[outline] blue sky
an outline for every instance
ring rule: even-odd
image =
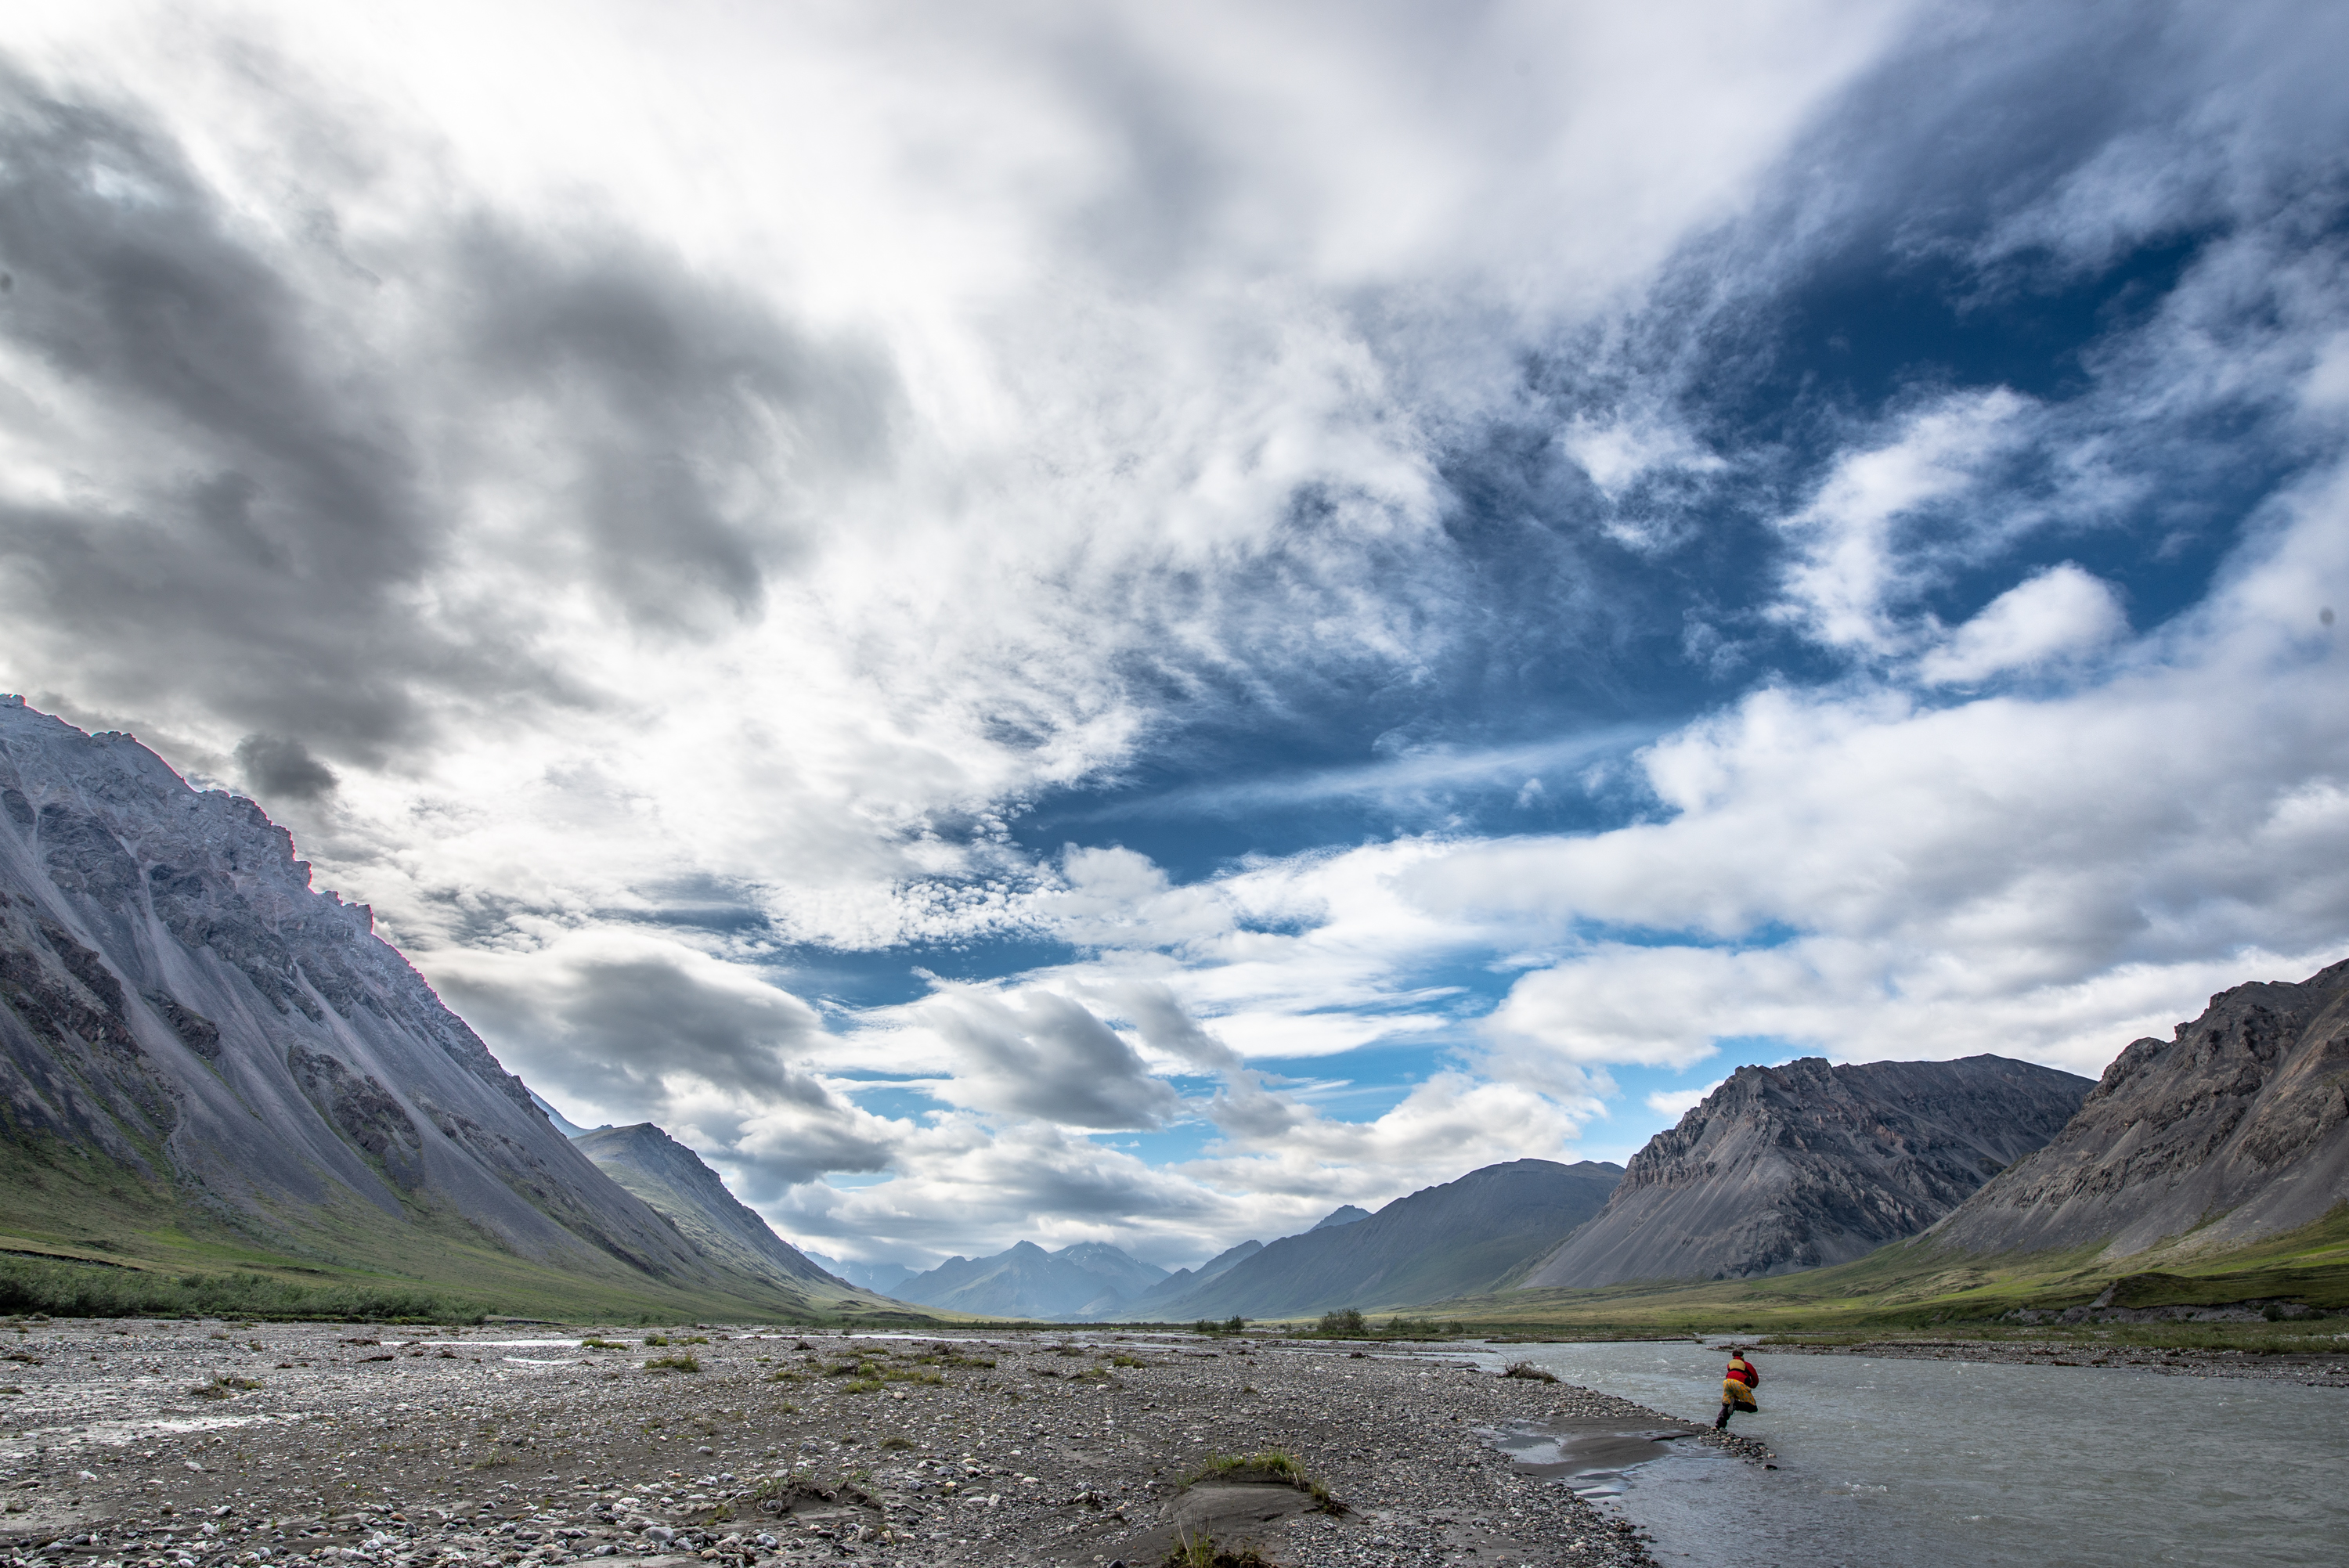
[[[676,6],[29,6],[0,67],[0,683],[84,726],[132,729],[195,780],[251,792],[531,1083],[577,1121],[655,1119],[701,1150],[788,1235],[839,1257],[904,1260],[1099,1238],[1172,1266],[1515,1157],[1623,1159],[1738,1063],[2007,1054],[2087,1073],[2246,978],[2297,978],[2349,951],[2349,719],[2335,609],[2348,609],[2349,115],[2332,80],[2349,22],[2316,6],[1820,4],[1719,5]]]

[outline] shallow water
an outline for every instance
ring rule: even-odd
[[[2349,1400],[2340,1389],[2117,1369],[1756,1353],[1763,1413],[1735,1417],[1733,1429],[1775,1449],[1780,1469],[1769,1472],[1689,1441],[1658,1445],[1645,1463],[1609,1458],[1575,1475],[1576,1489],[1653,1531],[1661,1561],[1697,1568],[1920,1568],[2171,1564],[2342,1564],[2349,1562]],[[1527,1360],[1566,1379],[1707,1425],[1717,1409],[1722,1348],[1685,1342],[1505,1347],[1507,1360]],[[1499,1434],[1526,1460],[1553,1459],[1534,1433]]]

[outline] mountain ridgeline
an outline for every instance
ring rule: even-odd
[[[1529,1270],[1521,1283],[1529,1287],[1585,1288],[1634,1280],[1743,1279],[1847,1262],[1941,1221],[1995,1173],[2054,1138],[2094,1085],[2084,1078],[1997,1057],[1981,1056],[1955,1061],[1833,1065],[1806,1057],[1776,1068],[1745,1066],[1633,1157],[1602,1212]]]
[[[1139,1298],[1115,1315],[1123,1321],[1305,1316],[1350,1306],[1367,1310],[1414,1305],[1489,1288],[1597,1214],[1624,1173],[1621,1166],[1586,1161],[1571,1166],[1537,1159],[1482,1168],[1454,1181],[1413,1192],[1358,1221],[1334,1227],[1326,1222],[1305,1233],[1276,1241],[1176,1295]]]
[[[2314,1224],[2349,1201],[2349,963],[2344,961],[2298,983],[2250,983],[2214,995],[2199,1018],[2178,1026],[2170,1041],[2141,1037],[2116,1056],[2071,1122],[2042,1148],[2002,1172],[1934,1228],[1932,1238],[1943,1248],[1978,1253],[2039,1252],[2100,1243],[2106,1256],[2127,1257],[2168,1243],[2189,1253],[2239,1247]]]
[[[0,1189],[14,1252],[114,1260],[119,1278],[227,1255],[243,1266],[471,1296],[493,1307],[594,1300],[605,1309],[804,1315],[887,1305],[767,1252],[755,1266],[739,1246],[707,1249],[603,1171],[546,1119],[526,1089],[373,927],[367,909],[314,890],[288,835],[248,799],[194,789],[129,735],[90,734],[0,697]]]

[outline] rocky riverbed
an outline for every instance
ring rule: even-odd
[[[827,1562],[1159,1568],[1180,1538],[1202,1536],[1286,1568],[1436,1564],[1651,1564],[1635,1530],[1576,1497],[1562,1477],[1512,1461],[1495,1441],[1545,1423],[1584,1437],[1615,1429],[1651,1440],[1723,1441],[1627,1401],[1569,1386],[1495,1376],[1459,1358],[1310,1342],[1098,1332],[895,1337],[715,1327],[586,1333],[510,1327],[420,1332],[289,1325],[25,1322],[0,1341],[0,1560],[74,1568],[251,1568],[285,1563],[381,1568],[510,1568],[609,1557],[741,1565]],[[1215,1458],[1269,1451],[1294,1456],[1307,1485],[1259,1470],[1212,1474]],[[1760,1460],[1764,1451],[1733,1437],[1725,1446]]]

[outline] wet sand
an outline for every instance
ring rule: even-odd
[[[726,1564],[829,1562],[1158,1567],[1180,1533],[1204,1532],[1289,1568],[1471,1564],[1651,1564],[1634,1529],[1578,1498],[1556,1470],[1515,1465],[1495,1440],[1538,1424],[1605,1443],[1669,1427],[1692,1443],[1722,1441],[1623,1400],[1571,1387],[1503,1377],[1440,1354],[1359,1353],[1343,1344],[1109,1333],[852,1337],[723,1327],[604,1333],[605,1349],[553,1330],[376,1331],[318,1326],[55,1322],[8,1335],[0,1378],[0,1559],[86,1568],[254,1568],[281,1563],[454,1568],[564,1563],[606,1556]],[[1328,1490],[1333,1508],[1292,1485],[1195,1481],[1212,1454],[1288,1451]],[[670,1356],[695,1358],[698,1371],[647,1367]]]

